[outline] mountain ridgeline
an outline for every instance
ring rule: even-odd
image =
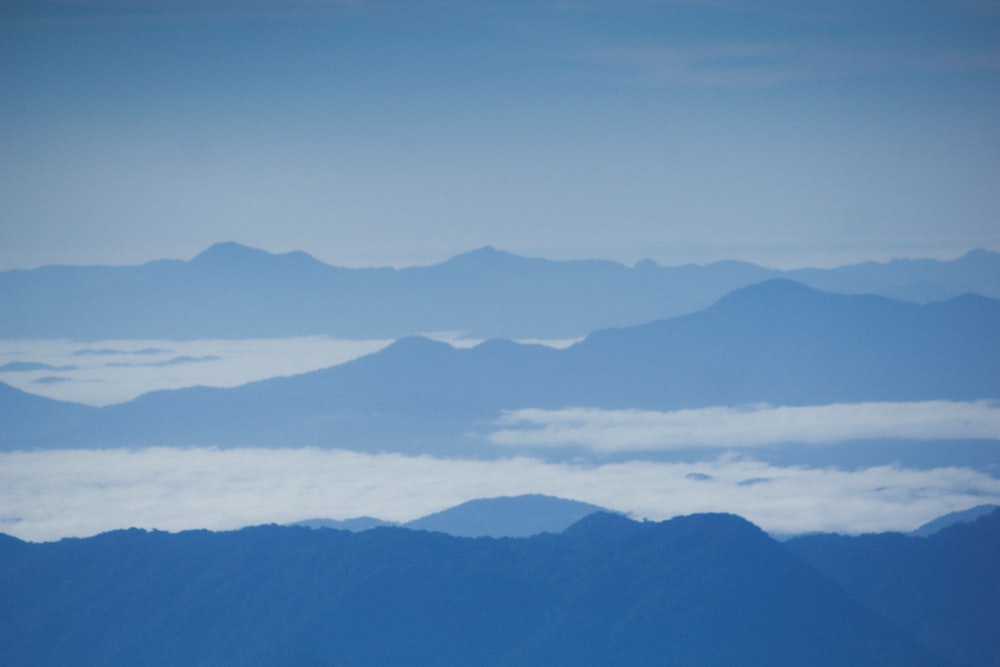
[[[1000,301],[973,295],[922,305],[875,296],[825,293],[788,280],[772,280],[734,291],[703,311],[632,327],[601,330],[565,350],[493,339],[468,350],[418,337],[405,338],[379,352],[335,367],[289,377],[275,378],[228,389],[196,388],[151,393],[122,404],[96,408],[47,401],[4,386],[0,404],[0,444],[7,450],[75,446],[190,445],[322,446],[369,451],[493,456],[500,450],[481,436],[506,409],[584,407],[664,410],[759,403],[788,406],[878,401],[969,400],[1000,398]]]
[[[462,537],[526,537],[546,532],[559,533],[586,516],[598,512],[611,512],[606,509],[589,503],[538,494],[525,494],[520,496],[476,499],[402,524],[397,524],[370,517],[360,517],[344,520],[310,519],[297,522],[293,525],[319,529],[326,528],[355,531],[367,530],[379,526],[401,526],[412,529],[440,532]]]
[[[1000,657],[998,602],[1000,513],[948,527],[927,538],[889,535],[859,537],[813,536],[781,544],[738,516],[713,514],[682,517],[659,523],[638,523],[616,515],[596,512],[561,533],[516,539],[466,538],[387,526],[359,532],[264,526],[223,533],[118,531],[90,538],[33,544],[0,535],[0,662],[6,664],[113,665],[597,665],[897,666],[994,665]],[[48,630],[61,628],[57,642]]]
[[[701,310],[732,290],[772,278],[786,278],[821,289],[845,293],[870,293],[919,302],[947,299],[970,291],[1000,299],[1000,254],[978,249],[954,260],[896,260],[882,264],[873,262],[831,269],[774,270],[736,261],[665,268],[647,260],[630,267],[607,261],[555,261],[522,257],[485,247],[427,267],[351,269],[327,265],[300,251],[278,255],[232,243],[214,245],[190,261],[162,260],[138,266],[112,267],[45,266],[37,269],[0,272],[0,338],[141,339],[255,338],[319,334],[347,338],[394,338],[426,332],[458,331],[480,338],[576,338],[601,328],[632,325]]]

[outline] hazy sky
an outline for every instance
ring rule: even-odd
[[[160,257],[188,258],[216,241],[233,240],[275,251],[305,249],[325,261],[348,266],[429,263],[487,243],[518,253],[554,257],[603,257],[630,262],[649,256],[666,264],[736,257],[783,267],[904,256],[954,256],[974,247],[1000,248],[1000,4],[994,0],[843,0],[533,1],[224,0],[21,2],[0,2],[0,269],[59,263],[136,263]]]

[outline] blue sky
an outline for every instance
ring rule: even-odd
[[[973,247],[1000,248],[1000,3],[988,0],[794,2],[538,0],[534,2],[243,0],[137,2],[84,0],[73,2],[3,2],[0,14],[0,270],[52,263],[136,263],[162,257],[190,257],[216,241],[233,240],[275,251],[305,249],[326,262],[351,266],[427,264],[484,244],[546,257],[603,257],[631,263],[647,256],[667,264],[737,257],[783,268],[905,256],[955,256]]]

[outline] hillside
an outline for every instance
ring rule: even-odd
[[[1000,665],[1000,638],[995,631],[1000,625],[1000,570],[997,566],[997,555],[1000,551],[1000,510],[971,522],[954,524],[926,537],[907,536],[893,533],[847,537],[835,535],[814,535],[795,538],[785,543],[788,548],[838,584],[856,600],[877,612],[913,637],[918,637],[929,648],[949,653],[961,665]]]
[[[360,533],[267,526],[227,533],[191,532],[171,534],[131,530],[38,545],[11,541],[0,550],[0,659],[5,664],[205,665],[372,664],[445,665],[857,665],[942,665],[942,659],[926,652],[748,522],[730,515],[696,515],[659,523],[636,523],[614,515],[594,514],[561,534],[519,539],[471,539],[397,528],[378,528]],[[60,627],[59,641],[52,641],[51,627]]]

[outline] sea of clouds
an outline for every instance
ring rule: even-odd
[[[28,540],[45,541],[132,526],[173,531],[196,528],[222,530],[263,523],[286,523],[311,517],[346,518],[365,515],[403,522],[474,498],[540,493],[586,501],[641,518],[659,520],[696,512],[734,512],[772,532],[786,534],[813,531],[864,532],[912,529],[941,514],[985,503],[1000,503],[1000,479],[966,468],[953,467],[919,470],[884,465],[860,470],[773,465],[731,452],[697,464],[635,461],[600,464],[555,463],[529,457],[476,461],[393,454],[372,455],[339,450],[234,448],[68,450],[0,453],[0,531]]]
[[[213,448],[152,448],[0,452],[0,531],[28,540],[45,541],[134,526],[173,531],[197,528],[222,530],[263,523],[286,523],[313,517],[341,519],[365,515],[396,521],[410,520],[475,498],[539,493],[586,501],[641,518],[657,520],[695,512],[735,512],[776,534],[816,531],[862,532],[912,529],[941,514],[985,503],[1000,503],[1000,480],[985,471],[961,467],[917,469],[889,465],[857,469],[780,465],[754,459],[755,448],[779,443],[824,444],[875,438],[996,439],[1000,431],[1000,404],[994,401],[959,402],[928,401],[916,403],[871,403],[789,407],[761,405],[668,411],[582,409],[512,411],[484,427],[491,443],[516,447],[508,458],[469,460],[315,449]],[[153,390],[194,385],[227,386],[327,367],[381,349],[390,341],[352,341],[313,337],[270,340],[216,341],[0,341],[0,380],[38,394],[100,406]],[[546,450],[562,445],[621,455],[613,462],[555,462],[541,458]],[[644,452],[713,447],[705,460],[687,463],[641,460]],[[436,337],[462,346],[477,342],[439,333]],[[548,341],[563,347],[573,341]]]
[[[583,446],[599,452],[661,451],[697,447],[722,448],[745,448],[787,443],[825,444],[870,439],[944,440],[977,439],[994,439],[1000,436],[1000,402],[983,400],[974,402],[930,401],[894,403],[878,402],[808,406],[783,406],[755,405],[732,407],[725,406],[667,411],[572,408],[557,410],[524,409],[505,413],[488,438],[496,444],[524,447]]]

